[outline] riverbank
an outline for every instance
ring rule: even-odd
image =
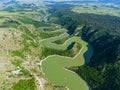
[[[73,42],[73,41],[78,43],[83,45],[82,46],[82,47],[77,55],[72,58],[70,57],[61,56],[57,55],[53,55],[49,56],[43,60],[42,60],[41,64],[42,66],[42,70],[43,74],[47,77],[50,82],[54,84],[52,85],[61,86],[66,86],[71,90],[89,90],[89,86],[87,84],[81,77],[69,70],[66,70],[65,67],[80,66],[85,64],[85,60],[83,54],[89,49],[87,49],[88,47],[87,46],[88,44],[80,38],[78,37],[73,37],[67,40],[61,45],[54,44],[53,42],[60,39],[60,38],[64,38],[60,36],[56,37],[58,36],[51,38],[47,39],[49,40],[46,39],[42,41],[43,46],[51,48],[63,50],[66,49],[69,44]]]

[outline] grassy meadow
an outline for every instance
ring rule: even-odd
[[[71,11],[79,13],[84,13],[93,14],[106,15],[116,16],[120,17],[120,8],[110,6],[104,5],[80,5],[78,6],[74,6],[71,10]]]

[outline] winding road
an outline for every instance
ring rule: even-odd
[[[59,36],[54,37],[45,39],[42,40],[41,43],[42,46],[58,50],[66,50],[69,45],[73,42],[74,42],[78,43],[82,45],[82,47],[78,53],[78,54],[73,57],[74,58],[64,56],[56,55],[51,55],[47,57],[43,60],[42,61],[42,71],[47,78],[53,85],[58,86],[64,86],[68,88],[70,90],[89,90],[89,86],[87,85],[86,81],[85,81],[79,76],[74,72],[70,70],[67,69],[68,67],[81,66],[85,64],[85,60],[84,55],[88,49],[88,43],[83,40],[79,37],[75,36],[70,38],[67,40],[66,40],[64,44],[59,44],[53,43],[57,40],[62,39],[69,36],[69,34],[65,33]],[[90,53],[87,58],[88,59],[90,59],[92,54],[93,53]]]

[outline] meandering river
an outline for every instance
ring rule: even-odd
[[[42,61],[42,70],[44,74],[47,78],[53,85],[60,86],[65,86],[71,90],[89,90],[89,87],[87,83],[79,76],[75,73],[67,69],[66,68],[66,67],[70,67],[79,66],[85,65],[86,61],[87,63],[89,62],[93,52],[92,49],[92,47],[86,42],[79,37],[73,36],[75,37],[72,37],[65,41],[65,43],[60,45],[61,44],[57,44],[53,43],[54,41],[70,36],[66,33],[63,34],[59,36],[54,37],[42,40],[41,43],[44,47],[47,47],[58,50],[66,50],[69,45],[74,42],[78,43],[82,45],[82,47],[76,56],[72,57],[74,58],[64,56],[54,55],[49,56],[43,60]]]

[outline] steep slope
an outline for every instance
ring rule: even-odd
[[[60,4],[56,6],[58,7],[53,6],[52,10],[50,11],[53,15],[52,19],[50,19],[56,23],[60,24],[68,29],[68,33],[72,35],[76,35],[80,36],[85,40],[91,43],[94,49],[94,53],[89,64],[87,66],[79,67],[76,70],[77,73],[81,75],[84,79],[88,81],[89,85],[91,86],[93,90],[118,90],[120,87],[120,81],[119,83],[120,75],[119,68],[120,68],[119,64],[120,60],[120,19],[119,17],[117,17],[106,15],[85,14],[80,14],[74,13],[70,11],[72,6],[70,5],[66,6],[65,4]],[[83,25],[85,27],[81,28],[83,29],[78,31],[80,32],[76,34],[76,29],[79,25]],[[53,17],[55,17],[57,18],[53,18]]]

